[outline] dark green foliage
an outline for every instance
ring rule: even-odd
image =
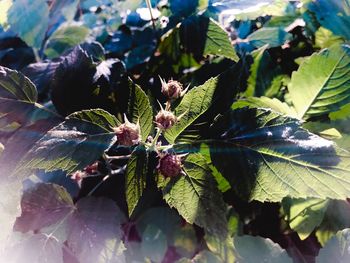
[[[0,6],[0,209],[2,230],[0,234],[0,258],[10,263],[41,262],[64,263],[173,262],[311,262],[349,262],[350,193],[349,80],[349,1],[302,0],[294,1],[275,0],[268,3],[238,0],[158,1],[69,0],[55,1],[31,0],[1,0]]]

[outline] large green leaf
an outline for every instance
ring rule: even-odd
[[[349,262],[350,258],[350,229],[348,228],[338,232],[336,236],[332,238],[329,242],[327,242],[324,248],[320,250],[319,254],[316,259],[316,263],[327,263],[332,262],[341,263],[345,263]]]
[[[292,36],[292,35],[286,32],[283,28],[277,27],[264,27],[249,35],[248,38],[247,38],[252,45],[258,48],[262,47],[266,45],[269,48],[277,47],[283,45],[287,40],[291,40]]]
[[[68,49],[81,43],[85,40],[89,33],[89,29],[83,26],[75,25],[64,25],[59,28],[52,34],[48,40],[45,51],[44,51],[48,58],[52,58],[57,57],[61,54]]]
[[[350,102],[350,66],[350,47],[347,45],[337,45],[312,55],[309,59],[305,60],[297,71],[293,73],[289,89],[291,98],[299,117],[302,118],[307,118],[313,116],[317,116],[339,110],[341,106],[345,105],[346,103]]]
[[[86,110],[74,113],[70,115],[59,125],[48,131],[44,137],[39,140],[25,156],[17,168],[17,174],[24,171],[34,169],[43,169],[47,171],[62,170],[68,173],[71,173],[77,170],[82,169],[96,160],[102,155],[104,151],[110,147],[114,138],[113,128],[119,124],[116,118],[105,111],[100,109],[94,110]]]
[[[215,117],[218,113],[227,111],[227,109],[231,106],[240,84],[242,72],[241,73],[242,67],[241,63],[237,63],[231,68],[219,75],[208,80],[202,85],[195,87],[185,94],[181,102],[175,109],[175,116],[182,116],[180,120],[171,128],[165,131],[164,135],[168,142],[172,143],[187,132],[191,133],[191,130],[195,130],[196,135],[198,136],[199,131],[194,127],[200,119],[200,123],[207,123],[210,119]]]
[[[190,154],[185,158],[183,170],[185,173],[169,179],[164,179],[162,175],[159,175],[159,185],[162,190],[164,198],[170,207],[175,207],[182,216],[190,223],[194,223],[204,228],[210,233],[226,236],[227,232],[227,222],[225,214],[226,210],[225,204],[218,189],[214,178],[208,166],[204,157],[199,154]]]
[[[128,210],[129,216],[131,216],[139,201],[141,197],[146,186],[146,177],[148,162],[148,154],[144,146],[138,146],[132,153],[130,158],[128,162],[126,174],[126,201],[128,206]]]
[[[40,183],[33,188],[26,190],[21,202],[22,214],[17,220],[15,225],[15,229],[23,232],[30,231],[39,231],[43,237],[46,237],[47,247],[44,242],[24,243],[21,242],[10,249],[17,248],[20,252],[20,258],[10,262],[27,262],[29,255],[30,262],[62,262],[62,255],[54,254],[47,255],[46,251],[50,251],[51,246],[50,242],[51,237],[56,242],[60,252],[62,252],[62,243],[66,242],[68,251],[71,255],[79,260],[79,262],[94,263],[99,263],[124,262],[124,257],[122,254],[124,246],[121,240],[122,234],[121,226],[125,221],[125,217],[114,201],[104,198],[86,197],[81,199],[74,205],[71,197],[62,186]],[[59,238],[58,232],[64,232]],[[45,236],[44,235],[45,231],[49,232]],[[22,252],[22,248],[27,250]],[[14,256],[10,254],[11,258]],[[37,259],[41,255],[42,257]]]
[[[235,249],[237,253],[238,261],[244,263],[262,262],[269,263],[293,263],[292,259],[288,257],[287,251],[283,249],[277,244],[273,242],[269,239],[265,239],[261,237],[257,236],[256,237],[252,236],[244,235],[246,236],[238,236],[234,237],[234,243]]]
[[[301,123],[299,120],[283,116],[277,113],[261,109],[249,109],[245,108],[233,111],[217,121],[213,126],[213,131],[218,139],[211,142],[211,154],[213,163],[229,182],[236,193],[246,199],[264,201],[280,201],[287,196],[298,198],[314,197],[319,198],[345,199],[349,196],[350,188],[350,177],[349,173],[350,163],[350,154],[346,151],[339,148],[332,142],[310,133],[300,127]]]
[[[8,12],[8,21],[11,30],[18,34],[28,45],[39,49],[40,48],[45,37],[46,31],[48,27],[49,23],[49,8],[46,0],[16,0],[11,7]]]
[[[153,114],[149,99],[145,92],[137,85],[133,83],[134,82],[129,78],[129,89],[128,110],[128,114],[131,122],[135,123],[139,122],[141,132],[142,140],[145,141],[149,135],[152,129],[153,123]]]
[[[126,222],[123,214],[114,201],[103,197],[98,198],[92,197],[87,197],[79,200],[76,205],[76,209],[72,215],[67,221],[67,244],[79,261],[79,262],[92,263],[119,263],[126,262],[123,253],[125,248],[121,240],[123,233],[120,225]]]

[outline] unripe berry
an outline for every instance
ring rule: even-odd
[[[158,128],[164,130],[171,128],[177,121],[178,120],[176,116],[170,111],[165,110],[161,109],[155,117],[155,122]]]
[[[134,124],[129,122],[125,116],[125,123],[124,123],[117,127],[113,129],[117,137],[117,141],[120,145],[127,146],[132,146],[138,144],[141,140],[140,128],[139,124]]]
[[[181,83],[177,81],[171,80],[170,79],[167,83],[162,79],[161,78],[162,87],[161,91],[163,95],[169,99],[176,99],[182,96],[183,94],[183,87]]]
[[[161,155],[159,161],[158,165],[157,167],[159,172],[165,177],[174,177],[180,174],[182,168],[181,157],[177,155],[166,153],[168,154]]]

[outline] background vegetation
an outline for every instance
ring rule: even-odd
[[[255,1],[219,0],[118,1],[110,0],[0,0],[0,211],[1,215],[0,254],[4,262],[94,263],[135,262],[350,262],[350,256],[350,140],[349,133],[350,87],[350,2],[346,0]],[[180,83],[176,95],[165,92],[172,79]]]

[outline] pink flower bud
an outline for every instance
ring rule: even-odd
[[[182,168],[181,157],[177,155],[166,153],[168,154],[161,155],[159,161],[157,168],[160,173],[165,177],[174,177],[180,174]]]
[[[177,121],[178,120],[176,116],[170,111],[165,110],[161,109],[155,117],[155,122],[158,128],[165,130],[171,128]]]
[[[172,80],[169,80],[166,84],[165,80],[164,80],[160,78],[162,86],[162,87],[161,91],[163,95],[169,99],[176,99],[182,96],[183,96],[183,86],[180,82]]]
[[[117,137],[117,142],[121,145],[128,146],[132,146],[138,144],[141,140],[140,128],[139,124],[134,124],[129,122],[127,118],[125,116],[125,123],[124,123],[117,127],[113,129]]]

